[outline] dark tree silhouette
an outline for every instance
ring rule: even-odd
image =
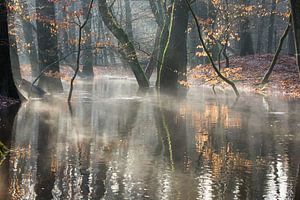
[[[10,49],[8,31],[7,9],[7,5],[5,1],[1,0],[0,3],[0,95],[2,95],[8,97],[17,99],[19,98],[18,94],[13,78],[11,66],[10,53]]]
[[[43,0],[36,0],[36,11],[39,18],[37,21],[37,29],[38,47],[39,51],[38,52],[40,72],[51,72],[55,73],[59,72],[59,62],[57,62],[58,58],[58,48],[56,24],[55,11],[55,6],[53,1]],[[62,84],[60,79],[50,76],[43,75],[39,81],[39,86],[48,91],[49,92],[62,92],[63,90]]]

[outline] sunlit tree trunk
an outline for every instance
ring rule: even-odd
[[[139,63],[136,52],[134,46],[130,40],[129,40],[128,36],[122,28],[117,22],[110,9],[106,1],[107,0],[99,0],[98,2],[99,6],[99,10],[101,14],[103,21],[107,27],[119,41],[121,50],[122,51],[121,55],[129,64],[136,78],[139,85],[139,86],[143,87],[147,87],[149,86],[149,82],[144,72]]]
[[[36,0],[36,10],[38,18],[37,23],[37,29],[38,47],[39,51],[38,53],[40,69],[40,72],[59,73],[58,50],[57,36],[57,32],[55,14],[55,7],[53,1],[43,0]],[[49,92],[62,92],[63,90],[62,84],[60,78],[47,75],[44,74],[39,81],[39,86]]]
[[[8,30],[7,9],[7,5],[5,1],[4,0],[0,0],[0,95],[12,98],[19,99],[18,93],[14,82],[12,73],[10,55],[10,50],[9,39]]]
[[[172,6],[172,11],[169,30],[169,34],[167,42],[165,47],[160,69],[159,76],[159,86],[162,88],[175,88],[178,86],[178,82],[182,80],[186,80],[187,62],[187,30],[189,15],[188,8],[185,0],[175,0]]]

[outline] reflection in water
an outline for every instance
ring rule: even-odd
[[[0,199],[204,199],[292,199],[300,187],[297,183],[299,176],[299,169],[300,136],[298,132],[299,102],[283,102],[276,99],[265,99],[260,97],[242,98],[235,105],[232,98],[224,97],[219,99],[211,98],[207,90],[191,89],[186,97],[158,95],[153,91],[144,92],[138,91],[135,82],[104,78],[95,80],[95,83],[82,83],[74,98],[71,115],[64,96],[42,101],[33,101],[22,105],[15,120],[11,138],[7,140],[11,141],[12,151],[5,165],[1,166],[0,191],[9,191],[0,193]],[[6,178],[3,174],[9,174]]]
[[[9,184],[9,173],[10,175],[9,168],[9,164],[10,156],[7,151],[11,146],[11,142],[12,138],[11,135],[13,123],[15,117],[18,111],[19,107],[17,104],[17,106],[13,106],[7,109],[0,109],[0,149],[1,147],[4,154],[1,156],[0,154],[0,199],[9,199],[9,193],[7,187]]]

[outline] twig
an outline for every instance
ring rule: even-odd
[[[83,24],[80,25],[82,26],[79,26],[78,46],[77,59],[76,66],[77,64],[76,69],[74,75],[71,80],[71,83],[68,98],[68,102],[71,102],[72,95],[74,86],[74,82],[77,76],[80,66],[80,59],[81,49],[82,35],[82,31],[83,29],[86,25],[89,19],[91,12],[91,8],[92,10],[94,0],[91,0],[90,2],[88,11],[87,16]],[[81,23],[80,21],[79,19],[79,23]]]
[[[237,97],[240,96],[239,92],[236,87],[234,83],[230,80],[228,79],[224,76],[222,74],[218,69],[213,60],[212,56],[211,56],[209,51],[202,37],[201,30],[199,23],[197,19],[197,17],[190,4],[188,0],[185,0],[186,3],[188,7],[191,12],[197,27],[199,38],[204,50],[206,53],[213,68],[217,74],[221,79],[232,87]]]

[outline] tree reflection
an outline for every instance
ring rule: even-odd
[[[11,145],[12,131],[14,119],[18,111],[19,107],[20,106],[13,106],[8,109],[4,109],[0,110],[0,145],[4,145],[0,148],[3,148],[3,150],[12,148],[11,147]],[[9,185],[9,171],[10,167],[9,164],[10,156],[9,154],[7,155],[2,155],[6,157],[2,159],[0,154],[0,199],[9,199],[10,193],[9,195],[9,190],[7,189]]]
[[[37,182],[35,186],[36,195],[36,199],[53,199],[52,192],[54,186],[55,179],[55,175],[57,168],[56,152],[57,134],[57,121],[52,122],[52,120],[57,120],[57,116],[51,116],[49,111],[39,113],[38,119],[39,118],[38,130],[37,153]]]

